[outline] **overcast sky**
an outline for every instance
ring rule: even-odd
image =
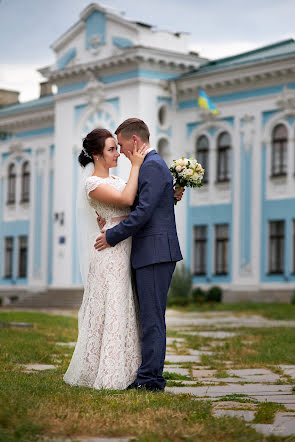
[[[148,23],[162,29],[178,32],[182,31],[190,33],[191,44],[190,48],[199,52],[202,57],[215,58],[231,55],[289,38],[295,38],[295,0],[166,0],[104,0],[98,3],[124,11],[127,18]],[[21,101],[37,98],[39,91],[38,83],[42,78],[35,70],[54,62],[54,57],[50,45],[73,24],[78,21],[80,13],[92,0],[0,0],[0,88],[8,88],[21,91]]]

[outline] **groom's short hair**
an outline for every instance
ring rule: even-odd
[[[120,133],[126,139],[128,139],[132,137],[132,135],[136,135],[144,142],[149,142],[150,133],[148,127],[145,123],[145,122],[137,118],[129,118],[119,125],[115,132],[116,136]]]

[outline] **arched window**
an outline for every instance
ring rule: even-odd
[[[161,138],[158,142],[157,150],[159,154],[164,160],[167,164],[169,167],[171,159],[170,156],[169,143],[167,139],[165,138]]]
[[[14,164],[10,164],[8,167],[8,177],[7,196],[7,204],[13,204],[15,203],[16,195],[16,175],[15,166]]]
[[[204,176],[202,182],[203,180],[203,184],[208,182],[208,169],[209,163],[208,159],[209,155],[209,141],[208,139],[204,134],[197,139],[196,146],[196,158],[197,160],[202,166],[205,170]]]
[[[224,132],[219,135],[217,142],[217,182],[224,182],[230,180],[230,161],[231,141],[230,136],[228,132]]]
[[[287,171],[287,147],[288,137],[286,125],[280,124],[274,128],[272,136],[272,150],[271,171],[271,175],[274,176],[286,175]]]
[[[29,162],[27,161],[23,163],[22,168],[22,173],[21,198],[21,202],[27,202],[29,201],[30,191],[30,175]]]

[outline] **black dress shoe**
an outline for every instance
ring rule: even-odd
[[[145,384],[140,384],[136,382],[134,382],[128,386],[127,389],[128,390],[134,389],[136,390],[140,390],[145,391],[143,390],[157,392],[162,391],[163,393],[164,389],[165,388],[161,388],[155,384],[151,382],[143,383]]]

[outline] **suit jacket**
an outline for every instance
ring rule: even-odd
[[[153,150],[147,154],[140,169],[138,181],[138,196],[128,218],[106,232],[106,240],[112,246],[132,235],[132,244],[131,259],[132,265],[135,269],[152,264],[163,262],[179,261],[183,259],[181,253],[176,229],[174,207],[173,179],[170,171],[163,159]]]

